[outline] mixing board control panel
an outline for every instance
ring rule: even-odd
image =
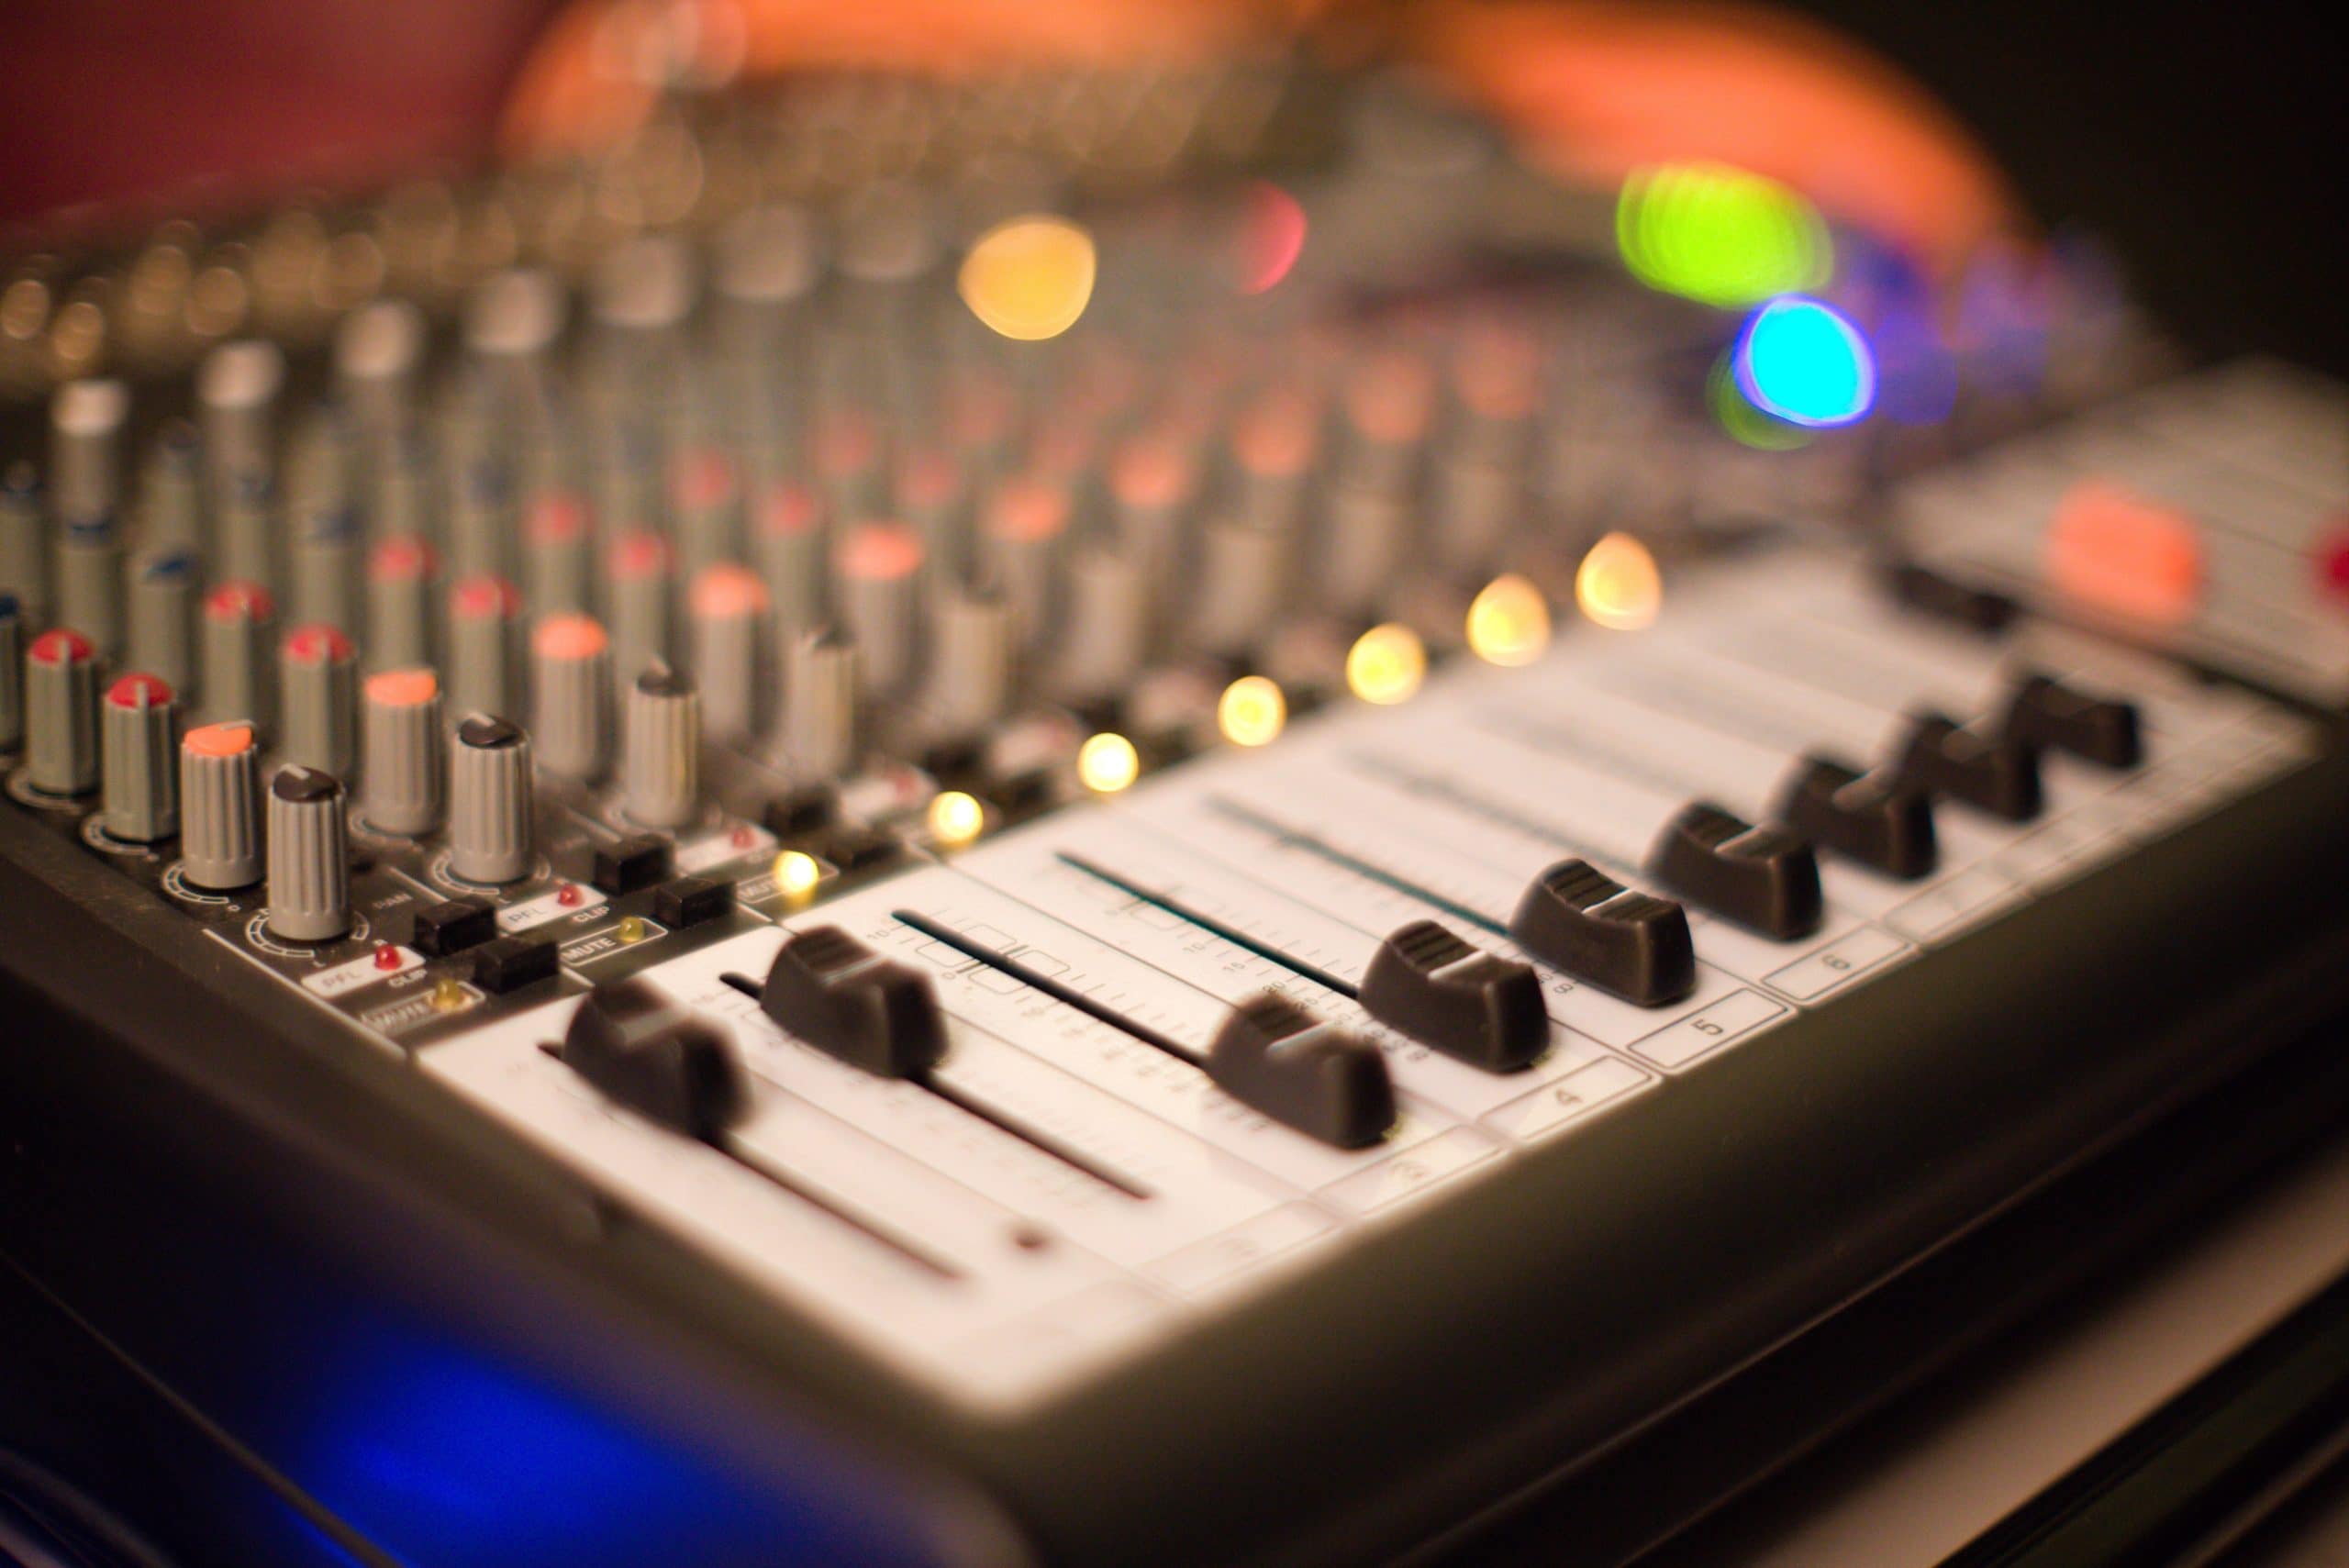
[[[760,200],[478,277],[460,294],[359,301],[311,332],[213,342],[185,373],[67,377],[10,428],[31,457],[0,480],[0,836],[61,897],[171,913],[153,951],[314,1051],[407,1067],[396,1089],[549,1181],[652,1228],[886,1412],[930,1411],[943,1447],[1024,1431],[1277,1318],[1301,1292],[1477,1216],[1507,1215],[1564,1301],[1613,1287],[1575,1254],[1619,1197],[1742,1147],[1768,1186],[1810,1158],[1846,1195],[1943,1178],[1899,1163],[1900,1127],[2000,1147],[2025,1095],[2090,1084],[2089,1136],[2155,1095],[2122,1053],[2056,1053],[2004,1025],[1957,1049],[1944,1025],[2002,1015],[1980,953],[2151,861],[2174,869],[2131,896],[2221,907],[2294,873],[2280,838],[2337,833],[2310,801],[2349,693],[2347,393],[2280,365],[2197,371],[1906,473],[1898,437],[1788,428],[1732,446],[1703,402],[1721,325],[1580,265],[1525,270],[1466,247],[1434,289],[1366,284],[1341,180],[1307,201],[1241,184],[1003,218],[997,169],[809,203]],[[1830,1252],[1784,1263],[1787,1333],[1899,1261]],[[1052,1464],[988,1478],[1066,1540],[1093,1539]],[[1285,201],[1317,226],[1268,278],[1258,226]],[[2037,1144],[1972,1196],[1977,1213],[2057,1157]],[[2119,984],[2082,958],[2042,1001]],[[1019,257],[1009,299],[989,295],[1000,244]],[[1708,1265],[1658,1234],[1660,1273]]]

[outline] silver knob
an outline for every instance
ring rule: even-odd
[[[830,778],[851,772],[860,756],[860,681],[857,650],[843,635],[828,628],[801,635],[786,653],[782,756],[795,777]]]
[[[918,585],[924,557],[919,538],[910,529],[896,523],[866,522],[851,528],[840,541],[835,559],[839,616],[856,644],[865,692],[885,696],[902,694],[913,676],[917,653],[914,642]]]
[[[988,510],[980,542],[981,572],[999,584],[1011,606],[1019,646],[1032,650],[1051,639],[1057,631],[1059,609],[1059,570],[1071,520],[1071,502],[1066,488],[1044,480],[1012,480],[999,488]]]
[[[1147,658],[1150,638],[1150,584],[1135,557],[1125,549],[1097,544],[1078,549],[1070,564],[1069,609],[1054,687],[1074,702],[1086,703],[1115,697],[1133,683]]]
[[[273,718],[273,670],[266,663],[273,639],[273,606],[267,591],[250,582],[233,581],[217,584],[205,598],[202,621],[202,656],[204,711],[217,719],[250,719],[265,730]]]
[[[642,672],[629,686],[624,718],[622,784],[627,813],[637,822],[657,828],[677,828],[693,821],[699,811],[698,760],[700,739],[699,696],[691,677],[660,664]]]
[[[453,584],[449,598],[450,698],[460,712],[514,712],[513,670],[520,609],[520,597],[508,581],[493,575],[473,575]]]
[[[796,484],[779,484],[770,489],[762,499],[751,540],[755,560],[773,600],[776,636],[791,639],[823,623],[826,615],[828,529],[822,504],[815,492]]]
[[[953,585],[941,588],[932,599],[931,656],[923,703],[942,736],[955,740],[975,737],[999,719],[1010,702],[1014,678],[1016,623],[1011,604],[993,584]]]
[[[763,711],[759,694],[766,645],[770,599],[759,574],[738,563],[723,562],[707,567],[692,580],[688,596],[691,666],[700,690],[705,734],[720,744],[739,745],[755,733]]]
[[[120,501],[121,445],[131,398],[124,382],[109,378],[90,378],[65,383],[53,395],[50,406],[50,502],[54,516],[63,521],[114,514]]]
[[[1221,658],[1242,658],[1254,652],[1269,629],[1286,596],[1288,536],[1232,517],[1219,517],[1208,525],[1203,536],[1201,571],[1190,606],[1192,638],[1203,651]]]
[[[182,874],[190,884],[207,891],[248,887],[262,878],[259,769],[260,749],[252,725],[231,721],[191,728],[182,740],[179,759],[180,791],[183,811]]]
[[[345,797],[342,786],[335,775],[315,769],[291,764],[280,769],[270,785],[267,814],[268,930],[276,937],[298,941],[326,941],[343,936],[351,927]]]
[[[138,559],[128,589],[128,661],[133,668],[152,672],[184,695],[195,689],[195,604],[200,564],[193,550],[179,545],[143,552]]]
[[[361,540],[357,516],[345,508],[335,508],[307,515],[293,541],[290,562],[292,616],[305,623],[328,625],[354,636],[362,628],[357,611]]]
[[[438,678],[429,668],[413,667],[376,673],[365,681],[362,702],[362,806],[367,825],[384,832],[417,838],[434,831],[440,818],[443,773],[441,705]]]
[[[225,493],[239,476],[268,474],[273,467],[274,409],[287,373],[284,353],[275,344],[261,339],[243,339],[220,345],[206,355],[196,374],[195,390],[206,465],[217,495]]]
[[[509,883],[528,874],[531,865],[530,746],[523,729],[505,719],[474,713],[458,724],[451,754],[450,797],[451,872],[463,881],[487,884]]]
[[[101,707],[102,828],[112,838],[128,842],[150,843],[173,836],[178,828],[177,773],[174,753],[175,705],[171,685],[152,673],[129,673],[113,683]]]
[[[660,536],[647,531],[623,534],[613,543],[607,562],[611,647],[615,672],[619,680],[629,683],[651,667],[666,664],[670,655],[671,569],[667,545]]]
[[[369,551],[367,573],[367,634],[364,645],[368,662],[378,669],[401,668],[432,662],[431,618],[438,563],[429,544],[417,535],[404,534],[381,538]]]
[[[37,790],[52,796],[70,797],[87,794],[97,784],[97,756],[95,740],[95,651],[90,640],[76,631],[58,627],[35,638],[26,657],[25,702],[28,736],[27,781]]]
[[[122,638],[123,555],[118,528],[111,512],[67,517],[56,539],[55,574],[59,623],[84,633],[103,655],[111,656],[120,650]]]
[[[49,556],[38,473],[30,462],[11,464],[0,477],[0,592],[14,595],[22,619],[29,627],[47,623]]]
[[[532,724],[540,762],[551,774],[587,784],[602,777],[607,764],[611,670],[608,639],[599,622],[583,613],[550,616],[539,623],[532,637]]]
[[[288,633],[281,648],[279,685],[283,717],[282,757],[285,762],[341,776],[351,771],[356,752],[356,662],[352,645],[340,631],[327,626],[302,626]]]

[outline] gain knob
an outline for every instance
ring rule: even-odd
[[[622,784],[627,815],[643,826],[668,830],[693,822],[699,810],[698,760],[700,739],[699,695],[690,676],[658,664],[640,674],[629,685],[624,717]]]
[[[182,740],[178,764],[183,813],[181,875],[195,888],[217,891],[246,887],[260,880],[262,873],[260,830],[259,748],[251,723],[226,722],[191,728]]]
[[[438,678],[429,667],[384,671],[369,677],[364,685],[362,739],[362,807],[367,825],[384,832],[417,838],[432,832],[440,818],[442,773],[441,704]]]
[[[174,836],[178,828],[177,782],[173,753],[174,702],[171,685],[153,674],[130,673],[110,686],[101,710],[102,828],[111,838],[129,843],[150,843]]]
[[[540,620],[532,636],[532,723],[539,760],[553,775],[587,784],[602,777],[607,760],[607,713],[610,701],[611,664],[609,640],[601,624],[585,614],[559,614]]]
[[[335,775],[312,768],[293,764],[280,769],[269,788],[267,845],[268,929],[274,937],[297,941],[327,941],[343,936],[351,928],[344,789]]]
[[[87,794],[97,783],[95,701],[95,651],[90,640],[72,629],[52,628],[34,639],[26,659],[25,704],[28,738],[27,780],[34,789],[50,796],[72,797]]]
[[[282,758],[289,762],[340,775],[350,772],[355,756],[356,673],[354,650],[347,637],[330,626],[301,626],[288,634],[281,649],[279,682],[283,720]]]
[[[528,873],[531,865],[530,746],[523,729],[507,720],[474,713],[457,725],[451,754],[450,784],[451,872],[463,881],[488,885],[514,882]]]

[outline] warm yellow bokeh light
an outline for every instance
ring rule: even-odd
[[[1114,794],[1128,788],[1138,776],[1141,762],[1135,748],[1126,737],[1113,732],[1101,732],[1089,737],[1080,748],[1077,759],[1078,777],[1086,788],[1097,794]]]
[[[778,890],[785,899],[795,902],[804,901],[812,895],[821,879],[821,864],[812,856],[797,850],[786,850],[777,854],[774,865],[774,880]]]
[[[1495,579],[1475,596],[1466,618],[1466,638],[1472,651],[1481,659],[1497,665],[1514,667],[1530,663],[1545,650],[1552,629],[1547,603],[1538,587],[1523,575],[1509,573]]]
[[[975,798],[965,792],[950,790],[934,796],[928,812],[929,828],[933,840],[942,848],[958,849],[966,846],[980,836],[985,825],[985,809]]]
[[[1420,639],[1408,627],[1387,622],[1366,630],[1352,646],[1345,661],[1345,676],[1349,688],[1361,699],[1377,705],[1399,704],[1419,690],[1426,670],[1426,655]]]
[[[1614,629],[1630,630],[1642,628],[1656,619],[1663,594],[1660,575],[1653,555],[1637,539],[1624,533],[1608,533],[1595,543],[1577,569],[1575,586],[1577,604],[1584,615],[1596,624]]]
[[[1222,735],[1232,743],[1246,747],[1263,746],[1277,738],[1286,724],[1287,703],[1278,684],[1261,675],[1245,675],[1232,682],[1222,694],[1218,706],[1218,721]]]
[[[1065,218],[1040,215],[1012,218],[985,232],[971,248],[958,274],[958,289],[963,301],[984,324],[1002,336],[1019,340],[1041,340],[1056,337],[1074,326],[1087,306],[1096,281],[1097,252],[1087,230]]]

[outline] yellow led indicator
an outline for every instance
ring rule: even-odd
[[[1426,671],[1426,654],[1419,637],[1407,627],[1388,622],[1367,630],[1353,643],[1347,655],[1344,670],[1348,686],[1361,699],[1377,705],[1399,704],[1417,693]]]
[[[787,850],[777,854],[774,866],[774,880],[780,894],[789,902],[803,902],[812,895],[821,878],[821,865],[815,858],[800,851]]]
[[[646,923],[640,917],[631,915],[623,917],[618,923],[617,929],[618,940],[626,945],[642,941],[648,934]]]
[[[1474,653],[1495,665],[1513,667],[1530,663],[1542,652],[1551,636],[1551,622],[1546,601],[1539,589],[1524,576],[1511,573],[1499,576],[1479,592],[1473,601],[1466,620],[1466,639]]]
[[[1136,749],[1125,736],[1112,732],[1101,732],[1089,737],[1079,749],[1077,764],[1080,780],[1088,790],[1103,795],[1118,793],[1129,787],[1138,776],[1140,762]]]
[[[455,979],[443,977],[436,982],[430,993],[430,1004],[436,1011],[446,1013],[462,1009],[468,1005],[469,995],[463,984]]]
[[[1277,684],[1261,675],[1246,675],[1232,682],[1222,694],[1218,704],[1218,726],[1227,740],[1244,747],[1263,746],[1276,739],[1285,726],[1287,709],[1284,695]]]
[[[973,796],[961,791],[946,791],[934,797],[928,810],[929,826],[933,840],[941,848],[960,850],[980,837],[985,824],[984,806]]]
[[[1661,578],[1653,554],[1637,539],[1624,533],[1609,533],[1597,541],[1579,565],[1575,579],[1576,603],[1585,616],[1598,625],[1614,629],[1633,630],[1651,625],[1659,612],[1662,595]]]
[[[1012,218],[985,232],[973,246],[960,269],[957,287],[965,304],[985,325],[1004,337],[1020,340],[1041,340],[1056,337],[1075,324],[1088,304],[1096,282],[1097,252],[1087,230],[1062,217],[1037,215]]]

